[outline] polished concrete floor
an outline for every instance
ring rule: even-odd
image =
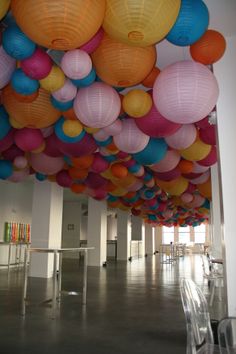
[[[128,262],[108,262],[107,268],[88,267],[88,283],[87,306],[83,308],[80,296],[63,296],[57,319],[51,319],[51,308],[34,304],[50,297],[52,288],[51,281],[29,277],[28,297],[31,302],[27,309],[25,318],[20,315],[20,309],[22,289],[22,271],[12,269],[8,278],[6,270],[0,270],[0,354],[75,354],[131,354],[184,354],[186,339],[185,321],[179,291],[179,278],[184,277],[190,277],[198,283],[202,285],[202,270],[199,256],[186,256],[174,264],[160,264],[159,256],[142,258]],[[81,291],[82,275],[82,266],[77,260],[63,260],[63,289]],[[213,317],[217,317],[222,309],[216,303],[213,309]]]

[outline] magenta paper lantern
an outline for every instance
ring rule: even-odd
[[[25,156],[16,156],[13,162],[14,166],[19,169],[25,169],[23,168],[27,167],[28,163],[28,161]]]
[[[160,72],[156,80],[153,89],[153,97],[155,105],[162,115],[169,120],[178,123],[187,124],[196,122],[204,118],[211,112],[217,101],[219,93],[219,90],[216,78],[210,70],[203,64],[192,61],[179,61],[169,66]]]
[[[177,167],[172,170],[165,172],[156,172],[155,175],[158,179],[165,181],[169,181],[179,178],[181,174],[180,170]]]
[[[43,152],[47,155],[53,157],[57,157],[62,156],[62,152],[59,149],[57,143],[58,145],[58,139],[54,133],[53,133],[45,139],[45,148]]]
[[[65,102],[73,100],[76,96],[77,92],[77,89],[69,79],[66,79],[65,83],[64,84],[61,88],[56,91],[53,92],[52,95],[54,98],[60,102]]]
[[[29,161],[31,165],[35,171],[44,174],[51,175],[55,174],[61,170],[63,170],[62,169],[64,165],[64,161],[63,157],[51,157],[43,153],[41,153],[35,154],[31,153],[29,159]]]
[[[41,130],[37,129],[25,128],[17,130],[16,129],[14,140],[15,138],[15,143],[21,150],[26,151],[32,151],[38,149],[42,144],[44,140]]]
[[[209,127],[210,126],[209,122],[209,118],[208,116],[204,118],[197,122],[196,121],[196,126],[197,126],[202,129],[205,129]]]
[[[159,162],[149,167],[154,171],[157,172],[165,172],[173,170],[178,164],[180,160],[180,156],[178,152],[174,150],[168,150],[164,158]]]
[[[167,143],[171,148],[178,149],[184,149],[192,145],[195,140],[197,136],[197,130],[194,124],[185,124],[173,134],[165,138],[165,139]]]
[[[215,146],[212,146],[210,153],[203,159],[198,161],[198,164],[202,166],[207,167],[214,165],[217,161],[217,150]]]
[[[191,193],[185,192],[181,195],[180,199],[181,197],[181,199],[184,203],[188,203],[192,202],[194,197],[193,196]]]
[[[0,89],[1,89],[8,84],[11,78],[12,74],[15,69],[16,65],[16,60],[10,56],[6,53],[2,46],[0,48]]]
[[[31,78],[36,80],[40,80],[48,76],[52,68],[53,64],[52,60],[48,54],[42,49],[41,48],[37,48],[31,57],[25,59],[21,61],[21,67],[25,74]]]
[[[196,173],[202,173],[206,172],[209,168],[209,166],[203,166],[199,164],[199,160],[198,162],[194,161],[193,162],[193,168],[192,173],[198,174]],[[203,161],[202,159],[201,161]]]
[[[105,132],[109,135],[114,136],[120,133],[122,129],[122,124],[121,120],[118,119],[116,120],[110,125],[103,128],[104,133]]]
[[[211,145],[216,145],[216,129],[214,125],[210,125],[210,126],[204,129],[200,129],[199,134],[200,139],[205,143]]]
[[[84,51],[80,49],[76,49],[66,52],[62,58],[61,63],[61,68],[68,78],[76,80],[81,79],[82,79],[86,77],[91,71],[92,69],[92,62],[90,56]]]
[[[73,182],[73,181],[71,177],[67,171],[66,170],[63,170],[59,171],[56,175],[56,180],[57,184],[61,186],[61,187],[70,188]]]
[[[207,181],[209,178],[210,174],[209,170],[205,172],[200,176],[196,178],[192,179],[191,178],[191,183],[194,184],[202,184],[206,182],[207,182]]]
[[[108,85],[100,82],[96,82],[91,85],[87,87],[83,88],[79,90],[74,103],[74,110],[77,117],[82,123],[89,127],[96,128],[103,128],[112,124],[116,120],[119,115],[121,106],[120,98],[118,94],[115,89]]]
[[[96,143],[92,136],[91,135],[86,133],[82,139],[78,142],[74,143],[67,143],[63,142],[57,138],[56,139],[58,149],[65,155],[69,156],[70,157],[78,157],[91,154],[96,151],[97,147]]]
[[[24,156],[25,153],[14,144],[12,145],[6,150],[1,153],[2,157],[6,160],[8,160],[12,161],[18,156]]]
[[[99,152],[97,152],[94,154],[94,158],[91,166],[90,167],[91,171],[97,173],[101,173],[107,170],[109,166],[109,162],[104,159]]]
[[[15,170],[12,175],[7,179],[10,181],[16,183],[22,182],[23,181],[29,176],[30,172],[28,167],[24,168],[26,169],[19,170]]]
[[[0,152],[1,152],[10,148],[10,147],[14,142],[14,137],[15,129],[11,129],[8,133],[4,138],[0,140]]]
[[[122,129],[120,133],[114,136],[114,142],[117,147],[121,150],[128,153],[136,153],[143,150],[147,145],[149,141],[150,137],[141,131],[137,126],[134,120],[132,119],[125,119],[122,123]]]
[[[101,27],[93,37],[86,43],[79,48],[89,54],[95,51],[99,45],[103,37],[104,33],[104,31],[102,27]]]
[[[161,137],[165,137],[171,135],[177,131],[181,126],[181,124],[174,123],[170,121],[163,117],[157,109],[153,103],[151,110],[145,115],[146,116],[141,117],[136,120],[136,123],[140,130],[142,131],[149,136],[158,138]]]
[[[86,186],[92,189],[100,188],[104,188],[107,184],[108,182],[109,181],[100,175],[96,173],[90,172],[88,175],[88,176],[85,181]]]

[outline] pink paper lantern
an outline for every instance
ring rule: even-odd
[[[109,162],[104,159],[100,154],[101,153],[95,152],[93,162],[90,168],[92,172],[99,173],[101,173],[107,170],[109,166]]]
[[[44,138],[46,138],[50,136],[54,131],[54,126],[51,126],[47,127],[40,129]]]
[[[193,144],[197,136],[197,130],[194,125],[195,124],[185,124],[173,134],[165,138],[166,141],[169,146],[174,149],[183,149],[187,148]]]
[[[80,89],[78,93],[74,102],[74,110],[77,117],[82,123],[89,127],[96,128],[103,128],[112,124],[117,118],[120,112],[121,105],[120,98],[117,92],[110,86],[104,83],[96,82],[91,85],[85,88]]]
[[[7,179],[12,182],[17,183],[24,181],[29,175],[30,174],[28,166],[27,168],[21,170],[17,170],[13,172],[13,174]]]
[[[13,162],[14,166],[19,169],[24,169],[28,164],[28,162],[25,156],[16,156]]]
[[[193,201],[188,204],[189,207],[192,208],[197,208],[201,206],[205,201],[205,198],[202,196],[198,194],[194,195]]]
[[[31,153],[29,159],[29,161],[31,165],[35,171],[43,174],[50,175],[56,174],[58,172],[63,169],[64,163],[64,159],[61,157],[51,157],[43,153],[41,153],[35,154]]]
[[[153,97],[155,105],[162,115],[171,121],[178,123],[187,124],[196,122],[204,118],[211,112],[217,101],[219,93],[219,90],[216,78],[206,66],[200,63],[192,61],[179,61],[169,66],[160,72],[156,80],[153,89]]]
[[[109,137],[110,135],[106,133],[103,129],[100,129],[99,131],[93,134],[93,137],[98,141],[106,141]]]
[[[93,198],[97,200],[102,200],[106,199],[107,195],[107,191],[100,189],[96,190],[94,192]]]
[[[73,100],[76,96],[77,92],[77,89],[69,79],[66,79],[65,83],[64,84],[61,88],[56,91],[53,92],[52,95],[54,98],[60,102],[65,102]]]
[[[209,168],[208,166],[203,166],[199,164],[199,160],[198,162],[193,161],[193,168],[192,173],[202,173],[206,172]],[[201,161],[203,161],[202,159]]]
[[[89,54],[95,51],[99,45],[102,39],[104,34],[104,29],[103,31],[102,26],[93,37],[86,43],[79,48]]]
[[[4,138],[0,140],[0,152],[4,152],[2,151],[9,149],[12,144],[14,143],[14,139],[15,129],[11,129],[8,133]]]
[[[195,123],[196,125],[197,126],[202,129],[205,129],[209,127],[210,126],[209,122],[209,118],[208,116]]]
[[[173,215],[173,211],[169,209],[165,210],[163,213],[163,217],[166,219],[170,219]]]
[[[217,161],[217,150],[215,146],[212,146],[210,153],[203,159],[198,161],[198,164],[202,166],[200,167],[204,167],[208,168],[210,166],[214,165]]]
[[[122,124],[121,120],[117,119],[118,120],[115,120],[112,124],[107,126],[102,129],[105,132],[109,135],[114,136],[120,133],[122,129]]]
[[[21,67],[25,74],[31,78],[36,80],[40,80],[48,76],[52,68],[53,64],[52,60],[48,54],[42,49],[41,48],[37,48],[32,55],[32,56],[25,59],[21,61]]]
[[[122,123],[122,129],[120,133],[114,136],[114,142],[117,147],[121,150],[128,153],[136,153],[143,150],[147,145],[149,141],[150,137],[141,131],[137,126],[134,120],[132,119],[125,119]]]
[[[92,62],[90,56],[84,51],[80,49],[76,49],[68,51],[67,51],[62,58],[61,63],[61,68],[68,78],[76,80],[85,78],[91,71],[92,69]]]
[[[181,200],[185,203],[189,203],[193,201],[193,197],[194,198],[192,194],[188,192],[184,192],[181,196]]]
[[[194,184],[202,184],[206,182],[207,182],[207,181],[209,178],[210,174],[209,170],[207,171],[200,176],[196,178],[192,179],[191,178],[191,183]]]
[[[158,138],[161,137],[166,137],[175,133],[181,126],[181,124],[174,123],[170,121],[163,117],[157,109],[153,103],[151,110],[144,116],[137,119],[136,118],[136,123],[140,130],[142,131],[149,136]]]
[[[61,186],[61,187],[70,188],[73,182],[73,181],[71,177],[67,171],[66,170],[63,170],[59,171],[56,175],[56,180],[57,184]]]
[[[17,130],[16,129],[14,140],[15,138],[15,143],[21,150],[26,151],[32,151],[38,149],[42,144],[44,140],[43,137],[41,130],[37,129],[25,128]]]
[[[11,78],[12,74],[15,69],[16,65],[16,60],[10,56],[6,53],[2,46],[0,48],[0,89],[7,85]]]
[[[199,134],[200,139],[205,143],[211,145],[216,145],[216,130],[214,125],[210,125],[210,126],[204,129],[200,129]]]
[[[157,172],[165,172],[173,170],[178,164],[180,160],[180,156],[178,152],[174,150],[168,150],[166,154],[163,159],[159,162],[149,167],[154,171]]]
[[[92,136],[91,135],[86,133],[82,139],[78,142],[74,143],[67,143],[63,142],[56,137],[55,139],[56,141],[57,147],[63,154],[68,156],[71,157],[78,157],[91,154],[96,151],[97,147],[96,143]]]

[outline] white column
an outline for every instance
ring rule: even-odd
[[[98,201],[92,198],[89,198],[88,203],[88,218],[87,239],[87,243],[88,247],[95,247],[94,250],[89,251],[88,265],[93,266],[102,266],[106,262],[107,248],[107,206],[105,201]]]
[[[232,316],[236,316],[236,283],[235,279],[236,259],[235,253],[236,251],[236,215],[235,211],[236,195],[236,161],[235,157],[236,145],[236,121],[235,117],[236,107],[236,101],[235,97],[236,89],[236,64],[235,60],[236,56],[236,36],[227,38],[227,44],[226,51],[222,59],[214,65],[214,71],[218,80],[220,91],[220,96],[217,105],[217,118],[220,157],[223,203],[223,217],[221,223],[223,229],[223,233],[225,248],[225,258],[224,265],[226,272],[228,315]]]
[[[154,253],[154,228],[148,224],[145,224],[145,255],[153,255]]]
[[[109,215],[107,218],[107,240],[115,240],[117,236],[117,219],[115,215]]]
[[[130,251],[131,231],[130,216],[128,212],[120,210],[118,210],[117,213],[117,259],[120,260],[127,260],[130,256]]]
[[[144,254],[144,234],[145,234],[144,230],[144,226],[143,219],[140,217],[136,216],[132,216],[131,221],[131,240],[134,241],[141,241],[139,244],[139,256],[143,256]],[[132,257],[132,254],[131,255]]]
[[[62,247],[67,248],[72,248],[79,247],[80,245],[80,239],[81,217],[81,202],[79,201],[64,201],[63,206],[63,214],[62,237]],[[80,254],[76,253],[72,253],[68,252],[63,255],[63,258],[78,258]]]
[[[159,252],[160,250],[160,246],[162,243],[162,227],[158,227],[160,226],[156,227],[154,232],[155,238],[154,236],[155,244],[155,248],[154,246],[155,252]]]
[[[222,258],[222,243],[221,222],[221,217],[220,196],[219,184],[218,169],[218,164],[215,164],[215,165],[211,167],[211,173],[212,193],[211,214],[211,238],[212,236],[211,243],[212,243],[211,248],[212,255],[216,258]]]
[[[61,246],[62,218],[63,200],[63,188],[54,183],[46,181],[44,182],[35,181],[33,194],[32,217],[32,224],[31,247],[48,248],[60,248]],[[48,278],[52,276],[53,270],[53,256],[50,254],[41,254],[33,253],[31,259],[30,276]]]

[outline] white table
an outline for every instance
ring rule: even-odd
[[[30,247],[30,242],[10,242],[0,241],[0,246],[8,246],[8,260],[7,264],[8,270],[8,276],[9,274],[11,263],[12,247],[16,247],[15,258],[15,263],[13,263],[13,265],[18,266],[20,265],[21,261],[22,247],[25,246],[28,248]]]
[[[25,248],[24,267],[24,283],[22,295],[22,303],[21,314],[24,316],[26,312],[26,299],[27,291],[28,275],[30,264],[31,257],[30,257],[32,253],[51,253],[54,255],[53,266],[53,285],[52,300],[51,298],[52,304],[52,317],[54,318],[56,317],[57,301],[60,303],[61,295],[61,286],[62,264],[62,257],[63,253],[72,252],[84,253],[83,283],[82,298],[82,304],[86,306],[87,290],[87,271],[88,251],[94,249],[94,247],[82,247],[78,248]],[[57,272],[58,256],[59,258],[59,270],[57,274]]]

